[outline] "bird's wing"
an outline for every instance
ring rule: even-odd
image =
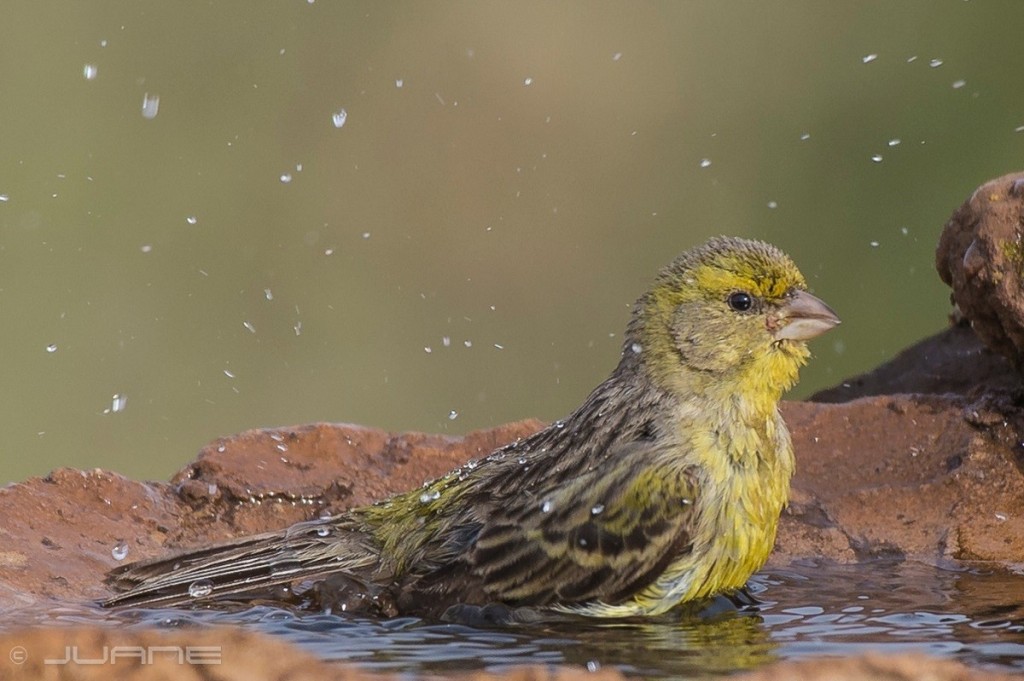
[[[600,601],[614,604],[654,582],[674,559],[691,551],[698,492],[695,469],[657,463],[669,460],[648,443],[634,444],[602,463],[600,470],[589,471],[568,482],[542,490],[531,490],[503,503],[484,521],[469,558],[474,572],[482,579],[485,591],[497,601],[536,606]]]

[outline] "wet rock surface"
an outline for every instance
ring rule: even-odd
[[[785,403],[782,408],[793,437],[799,463],[790,506],[782,518],[773,564],[810,558],[845,562],[912,559],[934,565],[999,567],[1024,563],[1024,386],[1017,371],[1024,346],[1024,291],[1019,290],[1023,260],[1018,258],[1024,201],[1023,174],[1004,177],[982,186],[948,223],[937,253],[938,266],[966,319],[902,352],[890,362],[800,403]],[[539,421],[525,421],[457,438],[414,433],[394,434],[360,426],[325,424],[250,431],[212,443],[169,482],[137,482],[110,472],[63,469],[0,489],[0,613],[104,597],[103,573],[121,562],[139,560],[184,548],[285,526],[366,503],[412,487],[542,427]],[[1000,678],[950,662],[920,658],[858,658],[841,662],[781,663],[748,678]],[[235,636],[234,648],[269,653],[271,659],[252,676],[221,666],[219,678],[374,678],[362,673],[323,664],[283,644],[236,632],[205,630],[191,636],[204,642]],[[65,642],[71,637],[147,637],[158,633],[93,630],[25,631],[18,636]],[[0,661],[0,678],[61,678],[62,669],[9,665]],[[526,670],[519,678],[554,678],[563,671]],[[155,668],[139,669],[133,678],[154,678]]]
[[[936,265],[942,280],[953,288],[953,298],[980,338],[992,349],[1008,358],[1019,368],[1024,366],[1024,243],[1024,173],[1013,173],[988,182],[977,189],[952,216],[942,232],[936,255]]]
[[[229,628],[213,628],[198,632],[121,631],[85,628],[21,630],[0,634],[0,650],[12,652],[0,661],[0,681],[31,679],[37,681],[102,681],[113,678],[135,681],[392,681],[404,677],[363,671],[353,667],[326,663],[303,651],[267,636]],[[893,657],[867,655],[853,658],[780,663],[758,671],[731,677],[741,681],[811,681],[819,678],[834,681],[967,681],[1007,681],[1013,676],[972,670],[959,663],[916,655]],[[458,677],[466,681],[573,681],[582,678],[592,681],[617,681],[627,678],[615,670],[601,669],[592,671],[534,666],[524,667],[502,674],[467,672]],[[116,660],[111,664],[75,664],[74,660],[101,660]]]

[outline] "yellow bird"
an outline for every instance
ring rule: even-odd
[[[779,516],[787,501],[794,460],[790,436],[777,408],[782,393],[794,385],[809,353],[805,342],[840,323],[833,310],[806,290],[805,280],[790,258],[768,243],[721,236],[678,256],[635,303],[618,366],[572,414],[531,436],[501,448],[417,489],[334,517],[113,570],[107,581],[120,591],[104,605],[177,605],[268,595],[313,607],[454,618],[487,608],[507,611],[509,617],[534,617],[556,612],[598,617],[648,616],[663,613],[680,604],[738,590],[766,561],[774,543]]]

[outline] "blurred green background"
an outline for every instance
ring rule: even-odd
[[[328,420],[453,434],[526,417],[557,418],[571,410],[614,366],[631,304],[661,266],[684,249],[720,233],[762,237],[787,250],[845,323],[818,341],[796,398],[870,368],[946,324],[949,296],[933,270],[934,246],[947,216],[979,183],[1024,166],[1024,2],[1008,1],[759,2],[140,2],[7,2],[0,37],[0,284],[3,444],[0,484],[62,466],[111,468],[135,477],[166,478],[212,438],[251,428]]]

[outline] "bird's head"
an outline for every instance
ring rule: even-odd
[[[806,341],[834,327],[840,320],[824,302],[807,292],[805,279],[790,258],[769,243],[719,236],[679,256],[661,272],[652,287],[637,302],[623,352],[640,354],[645,368],[664,387],[685,393],[715,385],[736,393],[764,392],[766,398],[775,399],[796,382],[798,370],[808,357]]]

